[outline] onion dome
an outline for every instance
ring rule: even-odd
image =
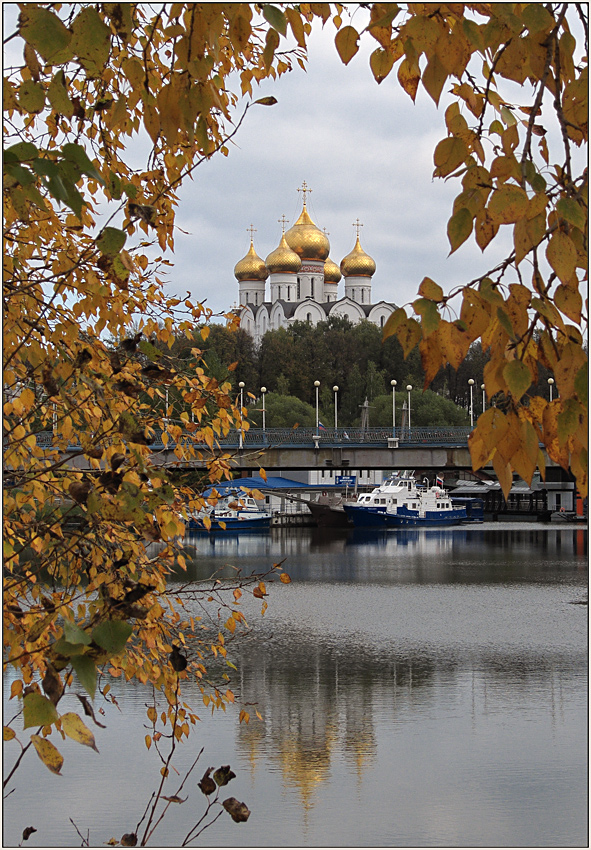
[[[330,257],[326,261],[324,267],[324,276],[325,282],[330,283],[338,283],[341,279],[341,273],[338,266],[334,263]]]
[[[267,268],[270,273],[276,273],[280,272],[295,273],[299,271],[301,267],[301,260],[297,253],[290,248],[286,240],[285,234],[283,232],[279,246],[267,256],[265,263]]]
[[[360,243],[359,236],[357,236],[356,244],[352,251],[342,259],[340,266],[340,270],[344,277],[370,277],[375,273],[376,267],[375,261],[367,254],[362,249]]]
[[[295,224],[284,234],[288,245],[301,259],[316,260],[327,260],[331,246],[327,237],[314,223],[308,214],[305,202],[304,203],[303,210]]]
[[[235,265],[234,274],[238,281],[251,280],[265,281],[269,274],[264,262],[256,253],[254,247],[253,240],[251,239],[250,249],[246,255]]]

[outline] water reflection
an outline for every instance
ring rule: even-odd
[[[576,603],[586,598],[586,529],[497,526],[429,531],[412,529],[402,535],[274,531],[265,535],[197,537],[185,541],[191,556],[184,579],[203,580],[217,570],[234,577],[234,566],[246,573],[288,558],[289,585],[269,584],[269,609],[261,619],[261,602],[245,593],[242,603],[251,629],[241,641],[228,641],[229,658],[239,670],[231,686],[253,716],[248,726],[238,722],[238,710],[211,718],[204,712],[197,742],[178,748],[174,765],[181,775],[195,757],[195,746],[207,745],[206,764],[230,763],[238,776],[229,792],[246,801],[254,814],[238,827],[225,817],[200,842],[206,846],[538,846],[575,846],[587,843],[587,607]],[[123,713],[107,708],[107,730],[96,730],[101,755],[74,748],[61,777],[41,775],[34,761],[25,762],[19,783],[20,809],[14,797],[8,798],[8,843],[17,843],[32,811],[44,832],[32,838],[47,846],[72,845],[69,815],[91,832],[95,844],[123,834],[141,815],[160,767],[154,753],[142,749],[147,691],[115,680],[112,687]],[[189,829],[192,811],[180,805],[159,840],[176,847]],[[196,685],[187,692],[187,702],[198,705],[201,696]]]
[[[221,576],[234,577],[238,566],[244,575],[268,569],[272,564],[286,559],[285,568],[297,581],[330,581],[379,584],[428,582],[433,583],[493,583],[510,581],[539,580],[563,563],[570,570],[574,561],[583,575],[587,568],[587,529],[575,526],[555,528],[537,525],[491,523],[480,526],[443,529],[402,529],[394,533],[380,530],[296,529],[274,529],[262,534],[220,534],[187,536],[184,540],[188,571],[180,576],[183,580],[203,580],[215,572]]]

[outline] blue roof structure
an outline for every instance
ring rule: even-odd
[[[273,490],[288,490],[301,489],[306,490],[310,489],[307,484],[294,480],[276,476],[268,476],[266,480],[259,476],[253,476],[235,479],[231,481],[220,481],[212,488],[208,488],[204,495],[208,495],[213,488],[221,495],[227,492],[242,488]]]

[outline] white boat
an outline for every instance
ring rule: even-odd
[[[396,504],[390,504],[386,511],[386,524],[388,528],[411,527],[429,527],[458,524],[467,520],[467,511],[464,505],[454,505],[448,493],[443,487],[443,483],[438,479],[434,485],[429,486],[429,482],[425,478],[425,485],[408,494]]]
[[[388,509],[396,508],[400,504],[409,496],[417,497],[418,488],[413,472],[407,470],[395,473],[389,477],[380,485],[367,494],[360,495],[355,503],[344,503],[344,509],[347,515],[352,521],[355,527],[386,527],[387,523],[386,517]]]
[[[245,531],[262,530],[270,528],[271,514],[259,506],[253,497],[238,489],[232,489],[219,496],[216,505],[210,505],[193,515],[187,523],[187,529],[191,531],[234,531]]]

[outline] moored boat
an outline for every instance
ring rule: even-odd
[[[344,503],[344,509],[347,515],[352,521],[355,527],[386,527],[387,523],[386,516],[388,509],[396,508],[407,497],[417,495],[418,489],[413,472],[403,471],[392,475],[370,493],[360,495],[356,503]]]
[[[399,504],[389,506],[386,511],[386,526],[390,528],[409,527],[427,527],[446,526],[459,524],[467,520],[467,511],[465,505],[454,504],[448,493],[443,487],[443,482],[437,479],[435,485],[429,486],[427,481],[424,487],[417,487],[414,492],[409,492]]]
[[[203,532],[214,531],[252,531],[269,529],[271,520],[271,514],[260,507],[252,496],[238,490],[234,490],[226,493],[218,499],[217,504],[208,507],[191,516],[187,524],[187,529],[192,532],[197,531]]]

